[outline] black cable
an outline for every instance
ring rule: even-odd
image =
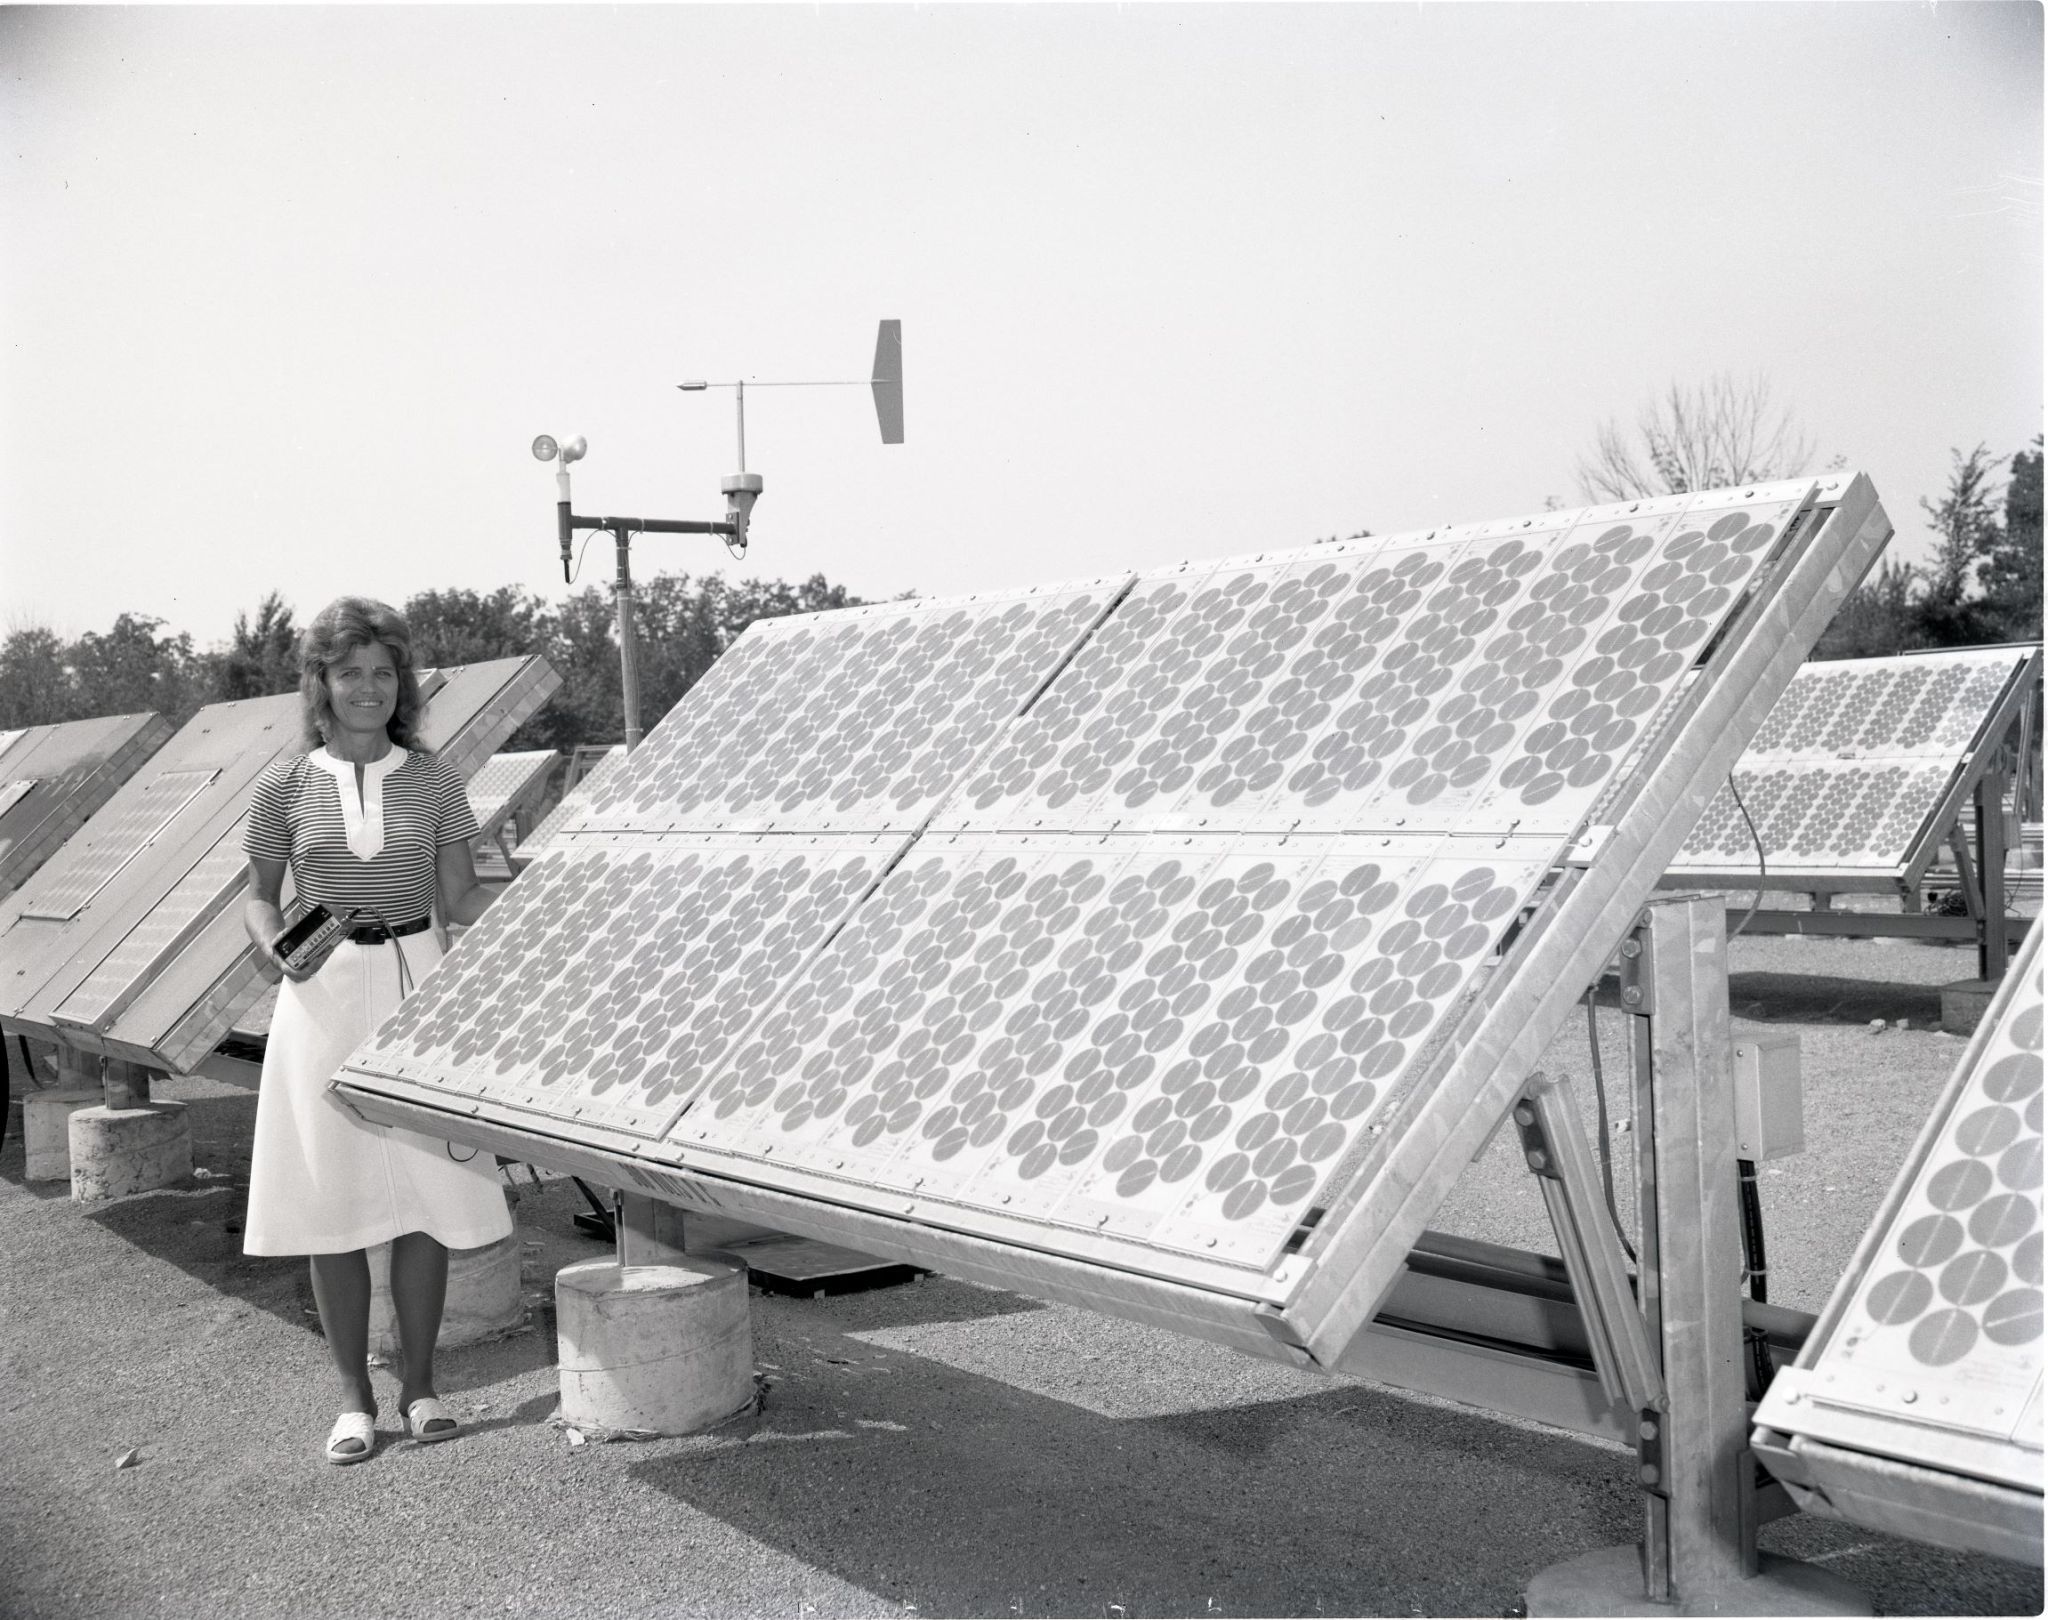
[[[1604,1087],[1604,1076],[1598,1037],[1593,987],[1589,986],[1583,997],[1587,1012],[1599,1138],[1599,1152],[1606,1205],[1617,1236],[1630,1262],[1637,1263],[1637,1255],[1629,1240],[1618,1213],[1612,1170],[1610,1133]]]
[[[1731,795],[1748,829],[1757,855],[1759,872],[1756,894],[1742,921],[1728,937],[1732,940],[1746,930],[1760,906],[1768,873],[1765,851],[1760,836],[1743,802],[1736,786],[1734,773],[1731,771],[1726,780]]]
[[[1765,1241],[1760,1195],[1755,1162],[1747,1159],[1738,1160],[1740,1219],[1745,1271],[1750,1297],[1760,1304],[1767,1301]],[[1744,1338],[1750,1352],[1748,1379],[1751,1399],[1761,1399],[1775,1373],[1766,1333],[1760,1328],[1744,1327]]]
[[[566,584],[573,585],[579,576],[584,553],[597,532],[606,532],[596,529],[592,529],[587,532],[581,547],[577,551],[574,564],[574,569]]]

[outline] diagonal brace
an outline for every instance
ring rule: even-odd
[[[1566,1079],[1537,1073],[1512,1111],[1528,1166],[1536,1175],[1587,1330],[1597,1370],[1607,1396],[1639,1412],[1665,1409],[1666,1397],[1661,1370],[1631,1284],[1629,1268],[1603,1198],[1597,1167]]]

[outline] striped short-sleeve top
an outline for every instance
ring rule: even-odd
[[[395,926],[428,916],[436,896],[436,854],[441,844],[473,839],[479,830],[459,772],[439,759],[394,746],[383,758],[364,766],[359,795],[354,764],[333,758],[325,748],[270,764],[255,783],[244,836],[244,851],[255,858],[290,861],[298,896],[337,912],[356,908]]]

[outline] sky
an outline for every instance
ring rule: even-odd
[[[745,464],[766,482],[743,561],[706,536],[637,539],[633,569],[797,580],[819,572],[861,596],[947,596],[1534,511],[1580,500],[1573,471],[1597,430],[1671,384],[1762,374],[1817,448],[1872,476],[1908,561],[1928,555],[1920,498],[1941,493],[1955,448],[2023,449],[2042,428],[2042,9],[2037,4],[1535,4],[21,8],[0,12],[0,631],[41,623],[69,637],[134,611],[213,646],[272,589],[306,619],[332,596],[512,586],[560,598],[552,471],[528,452],[535,434],[588,438],[573,480],[578,513],[712,519],[738,462],[732,390],[679,393],[676,382],[864,379],[881,318],[903,322],[906,440],[882,445],[866,387],[749,389]],[[603,537],[583,556],[578,588],[613,576]]]

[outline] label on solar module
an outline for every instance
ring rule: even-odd
[[[451,961],[428,978],[350,1062],[354,1071],[449,1090],[501,1113],[576,1122],[638,1137],[656,1137],[730,1053],[767,1004],[872,886],[903,838],[692,836],[571,846],[523,874],[464,937]]]
[[[21,910],[22,916],[60,921],[72,918],[159,835],[173,819],[217,777],[218,770],[165,771],[148,780],[139,794],[111,808],[87,826],[81,857],[34,888]]]
[[[1148,574],[991,759],[934,819],[940,830],[1168,828],[1234,830],[1512,831],[1563,835],[1577,826],[1769,556],[1811,489],[1801,484],[1648,503],[1633,518],[1608,512],[1379,540]]]
[[[1759,1421],[1935,1467],[1959,1469],[2041,1489],[2042,1432],[2039,1404],[2043,1370],[2042,1191],[2042,991],[2038,926],[2010,971],[2014,994],[1938,1117],[1930,1147],[1910,1175],[1903,1196],[1889,1201],[1882,1237],[1814,1364],[1797,1378],[1801,1402],[1774,1399]],[[1891,1421],[1877,1428],[1855,1426],[1857,1415]]]
[[[759,621],[748,629],[619,769],[608,774],[564,832],[645,830],[912,831],[1086,635],[1128,581],[1126,577],[938,603],[901,603]]]
[[[965,835],[921,842],[824,951],[669,1135],[689,1163],[713,1166],[728,1154],[835,1197],[944,1222],[950,1207],[1034,1242],[1058,1225],[1208,1261],[1261,1268],[1273,1259],[1346,1151],[1400,1087],[1557,853],[1551,840],[1150,837],[1140,840]]]

